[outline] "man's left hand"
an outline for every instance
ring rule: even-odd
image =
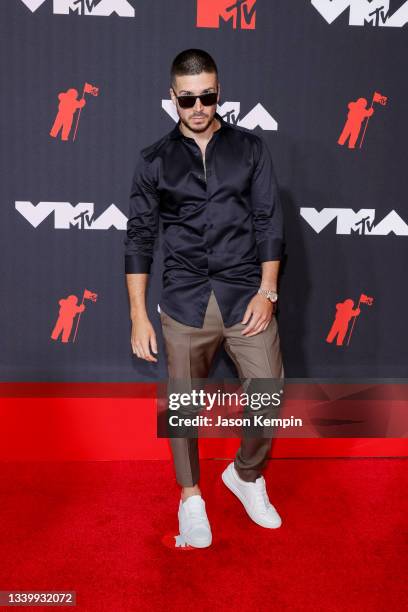
[[[257,293],[250,301],[247,307],[243,318],[241,322],[243,324],[248,324],[246,328],[240,334],[247,336],[252,336],[266,329],[273,316],[274,310],[274,304],[267,298]],[[251,317],[250,323],[248,322]]]

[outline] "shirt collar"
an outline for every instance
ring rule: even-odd
[[[188,138],[181,132],[180,127],[179,128],[181,122],[180,119],[179,119],[176,125],[173,130],[171,130],[170,134],[170,138],[173,139]],[[220,114],[216,111],[214,116],[220,121],[221,127],[217,130],[214,132],[220,132],[229,127],[229,124],[222,118]]]

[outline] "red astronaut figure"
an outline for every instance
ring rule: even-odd
[[[341,145],[344,145],[348,137],[349,139],[348,148],[354,148],[360,132],[362,123],[365,118],[370,117],[374,111],[373,107],[366,109],[367,101],[365,98],[360,98],[354,102],[353,101],[348,104],[349,109],[347,119],[341,134],[337,142]]]
[[[77,100],[78,92],[75,88],[67,89],[67,92],[62,92],[58,95],[59,101],[58,113],[56,117],[50,133],[51,137],[56,137],[62,126],[62,135],[61,139],[67,142],[72,125],[74,114],[77,109],[83,107],[86,103],[84,98]]]
[[[346,299],[345,301],[336,304],[336,313],[335,318],[326,340],[329,343],[333,342],[337,334],[336,346],[340,346],[342,345],[347,332],[349,323],[352,318],[360,314],[360,308],[353,309],[354,303],[352,299]]]
[[[59,300],[60,309],[58,319],[52,332],[51,337],[53,340],[57,340],[62,330],[62,342],[66,343],[69,342],[69,338],[72,328],[74,319],[77,313],[81,313],[86,309],[84,304],[77,305],[78,299],[74,294],[67,297],[69,298]]]

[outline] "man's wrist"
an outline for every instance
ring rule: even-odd
[[[130,313],[130,318],[132,321],[137,320],[146,319],[148,318],[148,314],[145,308],[138,308],[140,309],[131,310]]]
[[[277,292],[277,289],[276,284],[271,284],[261,283],[260,287],[258,288],[276,292]]]
[[[275,302],[277,302],[278,298],[278,294],[275,289],[271,289],[263,286],[261,284],[261,286],[258,290],[258,294],[259,294],[263,296],[267,299],[274,303]]]

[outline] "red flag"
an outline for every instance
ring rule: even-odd
[[[370,306],[373,304],[374,297],[370,297],[364,294],[361,294],[360,299],[360,303],[364,303]]]
[[[389,97],[384,96],[377,92],[375,92],[373,97],[373,101],[376,102],[377,102],[383,105],[386,105],[388,98]]]
[[[99,88],[92,85],[86,82],[84,86],[84,91],[85,93],[89,93],[94,96],[98,96],[99,92]]]
[[[84,299],[89,299],[96,303],[98,295],[86,289],[84,291]]]

